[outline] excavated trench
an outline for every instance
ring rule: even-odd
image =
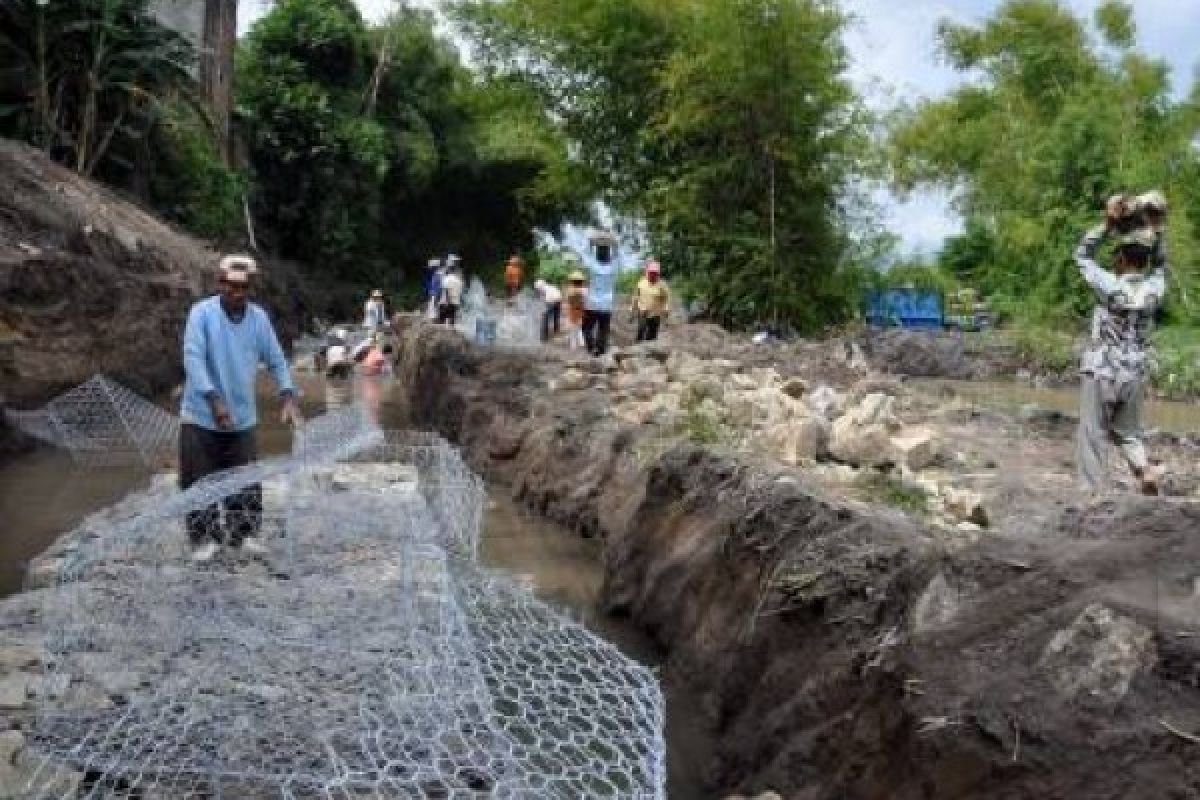
[[[557,391],[565,355],[476,349],[459,335],[417,324],[403,335],[398,378],[382,409],[385,426],[434,429],[458,445],[491,487],[485,559],[526,576],[542,595],[577,615],[635,657],[658,665],[668,700],[671,797],[703,798],[777,790],[788,800],[1003,798],[1200,798],[1200,591],[1200,511],[1193,503],[1123,497],[1059,510],[1026,534],[995,532],[976,544],[953,546],[901,512],[830,499],[800,471],[752,461],[713,448],[646,442],[644,430],[615,419],[605,390]],[[39,454],[11,463],[0,475],[6,529],[23,550],[7,552],[6,566],[36,550],[75,514],[107,502],[125,489],[120,474],[91,475],[83,492],[53,455]],[[286,443],[265,425],[264,451]]]
[[[951,543],[899,511],[831,499],[801,471],[762,463],[709,447],[647,442],[644,427],[623,423],[612,413],[607,388],[561,391],[568,355],[478,349],[457,335],[417,323],[403,338],[399,380],[408,418],[460,444],[472,465],[531,514],[601,543],[603,610],[627,618],[664,653],[663,683],[689,695],[715,745],[699,776],[713,797],[776,790],[790,800],[1004,798],[1183,798],[1200,796],[1200,750],[1188,732],[1200,729],[1200,608],[1196,589],[1200,558],[1200,508],[1189,502],[1123,497],[1051,510],[1022,532],[996,531],[976,543]]]

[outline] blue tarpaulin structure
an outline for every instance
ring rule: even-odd
[[[895,327],[925,329],[937,329],[943,327],[944,317],[943,299],[939,291],[910,288],[893,288],[870,292],[867,298],[866,318],[869,325],[879,327]]]

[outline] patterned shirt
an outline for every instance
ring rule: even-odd
[[[1090,336],[1082,357],[1081,372],[1094,378],[1119,384],[1131,381],[1144,381],[1148,376],[1151,364],[1149,336],[1153,329],[1154,317],[1165,292],[1167,268],[1159,246],[1151,262],[1153,267],[1148,273],[1132,273],[1120,276],[1101,268],[1095,260],[1096,250],[1107,234],[1106,226],[1100,226],[1087,232],[1076,251],[1075,259],[1084,279],[1095,294],[1098,302],[1093,312]]]

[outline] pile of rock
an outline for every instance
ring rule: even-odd
[[[682,432],[698,418],[725,433],[722,440],[789,466],[815,467],[825,461],[837,466],[822,468],[840,485],[852,484],[860,470],[893,471],[905,485],[926,493],[931,518],[958,527],[986,526],[989,522],[979,493],[953,486],[948,474],[935,469],[947,462],[947,447],[937,427],[902,422],[896,408],[900,385],[894,378],[867,375],[847,392],[825,385],[812,386],[800,377],[781,375],[775,367],[747,368],[731,359],[705,359],[683,350],[670,351],[652,342],[618,350],[606,359],[579,359],[568,361],[563,372],[551,381],[552,388],[566,392],[606,390],[612,400],[612,415],[622,423]]]

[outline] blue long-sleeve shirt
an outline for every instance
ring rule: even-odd
[[[601,262],[589,254],[583,258],[589,273],[589,282],[586,306],[588,310],[603,312],[612,312],[615,304],[616,281],[618,269],[617,261]]]
[[[224,402],[233,418],[233,430],[241,431],[253,428],[257,423],[255,384],[258,363],[266,363],[281,394],[295,391],[285,357],[268,316],[260,306],[249,302],[240,322],[234,323],[222,308],[219,296],[213,296],[192,305],[184,332],[184,365],[186,377],[182,399],[181,416],[184,421],[212,430],[220,430],[213,416],[208,396],[215,391]]]

